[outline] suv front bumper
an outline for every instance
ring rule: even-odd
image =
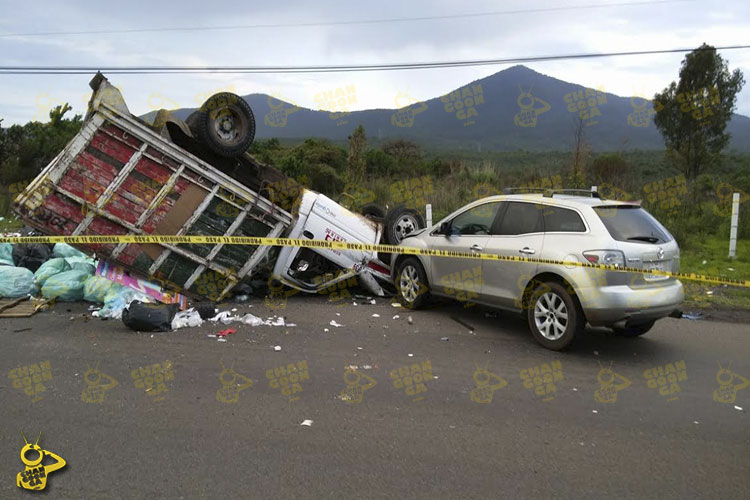
[[[581,290],[578,294],[587,320],[592,326],[611,326],[616,323],[623,322],[630,324],[636,324],[666,317],[679,308],[684,299],[683,287],[679,280],[672,280],[659,286],[632,288],[627,285],[606,286]]]

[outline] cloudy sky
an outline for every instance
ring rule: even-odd
[[[705,42],[715,46],[750,44],[750,3],[746,0],[636,1],[632,6],[621,5],[630,1],[566,0],[559,2],[540,0],[477,1],[316,1],[288,0],[257,2],[226,0],[219,2],[187,0],[172,2],[134,0],[127,2],[77,1],[20,3],[0,0],[0,66],[25,65],[129,66],[136,65],[234,65],[257,66],[392,63],[480,59],[616,51],[693,48]],[[195,107],[213,92],[226,89],[242,94],[265,92],[317,110],[316,94],[354,85],[357,104],[353,109],[392,108],[408,103],[395,101],[400,92],[419,100],[431,98],[510,66],[491,66],[382,72],[311,74],[275,74],[111,75],[109,80],[121,88],[132,112],[139,114],[163,107]],[[673,54],[532,63],[526,65],[546,75],[623,95],[651,96],[676,78],[683,54]],[[84,111],[90,75],[0,75],[0,117],[5,125],[46,118],[51,106],[68,101],[78,113]],[[219,27],[274,24],[270,27],[126,33],[32,35],[51,32],[116,31],[149,28]],[[750,82],[750,49],[722,52],[731,69],[740,68]],[[750,116],[750,83],[738,98],[738,112]],[[397,21],[392,20],[443,15],[446,19]],[[385,19],[392,21],[360,24],[325,24]],[[539,12],[543,9],[562,7],[571,9]]]

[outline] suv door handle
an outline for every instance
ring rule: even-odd
[[[520,248],[519,253],[528,254],[535,254],[535,250],[528,247],[525,247],[521,249]]]
[[[479,252],[483,249],[482,248],[481,246],[477,244],[473,244],[470,248],[470,250],[475,252]]]

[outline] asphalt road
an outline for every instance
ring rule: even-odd
[[[30,319],[0,319],[0,397],[0,498],[21,498],[26,493],[16,486],[22,430],[30,441],[43,431],[40,446],[65,458],[68,466],[48,475],[47,498],[597,498],[738,498],[748,496],[750,452],[750,387],[733,391],[741,376],[750,378],[750,327],[742,324],[665,319],[641,339],[621,339],[603,331],[590,331],[562,354],[538,347],[519,318],[449,303],[423,311],[407,311],[379,298],[376,305],[338,306],[321,297],[294,296],[283,310],[269,310],[261,300],[229,306],[264,317],[281,313],[294,327],[205,324],[201,327],[165,333],[134,333],[119,322],[87,319],[86,304],[59,305]],[[13,385],[20,368],[49,361],[48,381],[41,375],[43,390],[32,381],[31,396]],[[284,380],[267,378],[267,370],[298,363],[299,371]],[[720,365],[731,370],[732,381],[714,398]],[[665,371],[663,395],[647,381],[660,366]],[[160,363],[166,374],[149,378],[137,368]],[[224,342],[208,336],[230,326],[239,330]],[[222,364],[238,374],[233,386],[229,371],[221,384]],[[539,368],[540,395],[535,392],[533,367]],[[602,367],[615,372],[614,386],[598,382],[612,377]],[[497,387],[478,386],[473,376]],[[165,376],[163,386],[147,384]],[[84,381],[88,364],[91,386]],[[453,317],[473,327],[473,333]]]

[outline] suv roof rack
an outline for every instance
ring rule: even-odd
[[[586,196],[594,198],[603,199],[599,194],[597,186],[592,186],[589,190],[583,189],[563,189],[541,188],[530,187],[528,188],[523,187],[521,188],[505,188],[502,190],[503,194],[526,193],[542,193],[544,197],[552,197],[556,194],[568,194],[573,195]]]

